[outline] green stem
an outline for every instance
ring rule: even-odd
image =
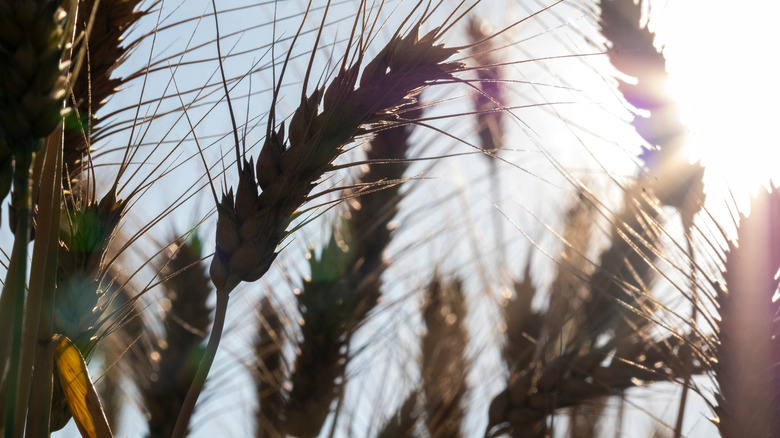
[[[31,396],[34,401],[30,408],[27,418],[27,425],[25,430],[27,438],[50,438],[51,411],[53,383],[54,361],[53,342],[49,339],[40,341],[36,351],[35,374],[31,386]]]
[[[230,290],[217,290],[215,313],[213,325],[209,340],[198,368],[195,376],[186,396],[176,421],[173,433],[171,438],[182,438],[187,434],[188,425],[198,398],[204,386],[215,357],[223,332]]]
[[[33,246],[26,314],[24,322],[22,361],[20,380],[20,388],[30,387],[31,391],[19,391],[16,406],[30,406],[27,415],[27,437],[48,437],[52,392],[52,373],[53,351],[51,346],[54,293],[56,282],[57,261],[59,241],[59,231],[62,171],[62,149],[59,141],[51,140],[47,147],[37,198],[39,207],[35,242]],[[20,425],[24,420],[24,416],[18,410],[16,422]]]
[[[23,429],[23,424],[16,425],[16,408],[25,410],[26,406],[16,406],[17,394],[21,391],[29,391],[29,388],[20,388],[19,379],[21,368],[22,334],[25,304],[25,285],[27,270],[27,255],[30,208],[31,204],[30,191],[30,168],[33,156],[32,152],[24,152],[16,155],[14,178],[15,198],[17,202],[17,219],[12,258],[16,263],[7,273],[6,284],[13,296],[13,324],[11,352],[6,390],[6,413],[4,437],[9,438],[21,435],[22,430],[17,431],[17,426]]]

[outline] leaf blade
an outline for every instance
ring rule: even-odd
[[[74,419],[83,438],[111,438],[112,434],[96,391],[89,375],[86,364],[80,352],[67,337],[60,335],[54,335],[52,339],[55,345],[55,367]]]

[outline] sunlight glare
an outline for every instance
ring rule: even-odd
[[[731,189],[740,203],[745,201],[748,193],[753,193],[762,185],[768,185],[769,181],[780,182],[780,144],[773,130],[778,122],[780,95],[780,66],[773,43],[780,42],[780,27],[776,24],[780,13],[780,3],[757,0],[734,2],[691,0],[682,2],[671,1],[662,7],[661,15],[666,17],[656,30],[665,45],[664,52],[670,77],[670,92],[677,98],[684,122],[689,129],[688,151],[692,160],[701,160],[707,168],[707,195],[721,198],[728,195],[727,189]]]

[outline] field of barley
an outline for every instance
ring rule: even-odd
[[[0,0],[0,432],[4,438],[70,437],[447,438],[780,437],[780,305],[780,199],[771,130],[780,96],[769,42],[780,39],[774,21],[780,9],[757,0],[735,4],[641,0]]]

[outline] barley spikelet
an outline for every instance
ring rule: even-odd
[[[428,286],[424,302],[421,309],[427,332],[421,339],[421,364],[422,388],[425,400],[423,409],[426,415],[424,421],[430,436],[434,438],[462,436],[461,427],[465,412],[462,405],[467,391],[466,377],[471,363],[463,351],[468,343],[468,334],[465,326],[466,308],[465,298],[459,281],[445,282],[436,276]]]
[[[717,405],[717,425],[723,438],[751,436],[756,437],[780,437],[780,399],[777,390],[780,386],[777,357],[779,352],[776,327],[779,307],[773,298],[780,283],[775,277],[780,264],[780,193],[775,186],[771,192],[763,192],[752,202],[750,216],[741,218],[736,241],[729,244],[724,273],[725,287],[717,295],[719,310],[717,360],[714,369],[718,384]]]

